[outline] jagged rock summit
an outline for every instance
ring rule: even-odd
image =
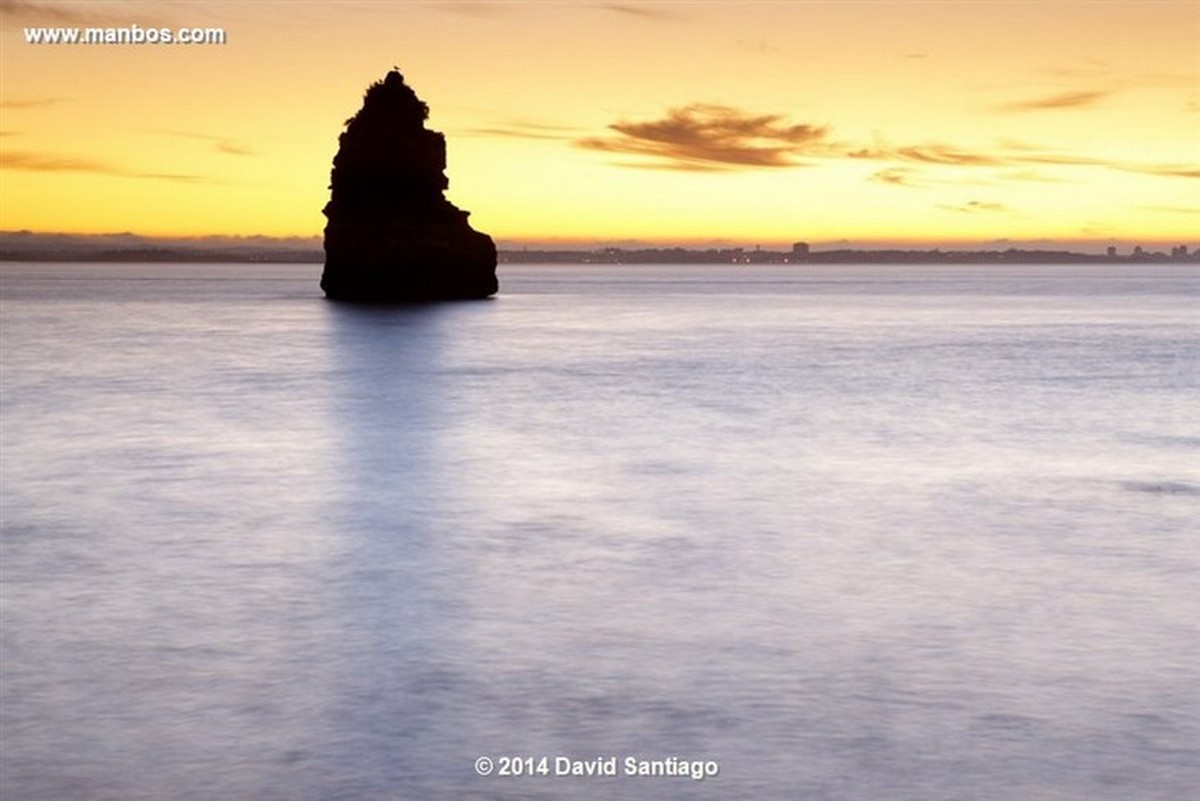
[[[323,211],[327,219],[324,235],[325,264],[320,286],[329,299],[385,303],[484,298],[497,293],[496,248],[490,236],[473,230],[467,220],[469,215],[446,200],[446,146],[443,134],[424,127],[429,110],[395,69],[366,90],[363,105],[340,136],[331,176],[331,198]]]

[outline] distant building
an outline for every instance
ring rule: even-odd
[[[1115,246],[1109,246],[1106,252],[1108,258],[1112,259],[1117,257],[1117,250]]]
[[[809,244],[805,242],[797,242],[792,245],[791,261],[803,261],[808,259],[810,252]]]
[[[1188,249],[1186,245],[1181,245],[1172,249],[1171,254],[1172,260],[1181,261],[1187,260],[1188,254]]]

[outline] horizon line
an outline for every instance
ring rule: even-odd
[[[493,237],[498,251],[540,250],[585,252],[605,249],[764,250],[783,249],[787,251],[797,244],[805,244],[811,249],[840,250],[946,250],[1045,249],[1082,248],[1086,251],[1104,252],[1110,247],[1174,248],[1183,244],[1194,250],[1200,243],[1187,241],[1187,237],[1078,237],[909,239],[896,237],[875,237],[823,239],[815,237],[779,238],[712,239],[704,240],[684,237],[640,238],[618,237]],[[0,239],[14,238],[99,240],[123,238],[135,240],[142,246],[153,246],[157,243],[180,245],[210,241],[264,247],[294,247],[300,243],[321,247],[324,234],[266,234],[258,233],[148,234],[131,231],[55,231],[24,229],[0,229]]]

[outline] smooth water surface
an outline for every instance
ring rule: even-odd
[[[318,296],[319,265],[3,265],[0,269],[0,798],[57,799],[699,799],[957,801],[972,799],[1178,801],[1200,787],[1200,377],[1200,279],[1193,265],[1006,267],[501,267],[502,294],[492,301],[394,308],[335,305]],[[613,758],[714,760],[720,773],[706,778],[479,777],[477,757]]]

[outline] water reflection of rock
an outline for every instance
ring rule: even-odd
[[[454,563],[456,488],[448,471],[443,437],[455,414],[441,363],[448,321],[460,307],[418,306],[401,310],[347,305],[330,306],[330,350],[337,377],[330,408],[332,429],[338,433],[328,522],[342,546],[328,613],[333,618],[329,658],[338,664],[336,684],[327,689],[328,721],[321,755],[348,797],[377,797],[381,787],[405,797],[419,797],[459,768],[453,756],[470,750],[460,739],[466,713],[462,700],[472,679],[462,657],[459,626],[464,602]]]
[[[465,213],[443,197],[447,186],[445,136],[425,128],[428,109],[395,69],[367,90],[362,107],[341,135],[331,177],[331,198],[323,211],[328,220],[324,240],[326,259],[321,287],[330,299],[366,302],[404,302],[488,297],[497,291],[495,244],[490,237],[471,228]]]

